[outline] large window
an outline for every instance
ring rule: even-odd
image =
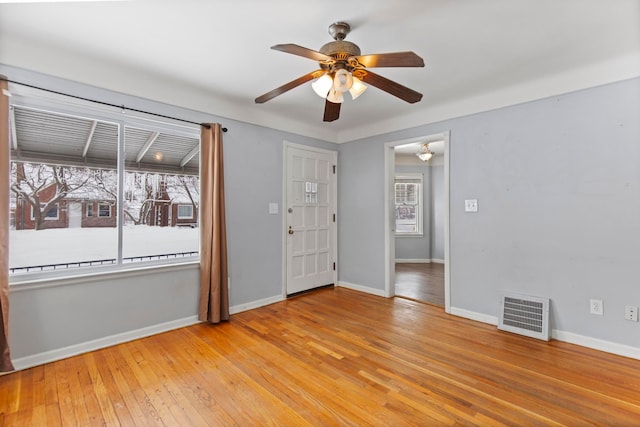
[[[11,110],[11,193],[10,274],[49,274],[54,271],[81,272],[89,268],[114,268],[126,264],[143,262],[164,263],[187,259],[197,259],[199,248],[198,214],[199,202],[199,129],[128,116],[117,112],[98,110],[46,100],[29,99],[13,96]],[[188,213],[188,227],[180,227]]]
[[[422,235],[423,231],[422,228],[423,222],[422,218],[423,206],[422,195],[423,189],[423,179],[422,174],[417,174],[413,175],[408,175],[396,176],[395,181],[395,212],[396,234],[405,236],[418,235]]]

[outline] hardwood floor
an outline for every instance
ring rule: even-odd
[[[638,425],[640,421],[640,361],[603,353],[556,341],[544,342],[500,331],[493,326],[450,316],[437,307],[399,298],[387,299],[340,288],[325,289],[258,309],[233,315],[230,322],[216,326],[199,324],[0,377],[0,426],[110,425],[169,426],[232,425],[330,426],[335,425],[423,426],[440,425],[522,426],[537,425]]]
[[[395,272],[395,295],[397,296],[434,304],[443,307],[445,306],[444,287],[444,264],[438,263],[396,263]]]

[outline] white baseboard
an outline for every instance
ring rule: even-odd
[[[397,263],[433,263],[444,264],[444,260],[438,259],[395,259],[396,264]]]
[[[451,307],[450,314],[461,317],[497,326],[498,324],[498,319],[497,317],[475,312],[469,311],[461,308]]]
[[[16,371],[63,359],[80,354],[100,349],[149,336],[164,332],[199,323],[197,316],[192,316],[185,318],[176,320],[134,330],[73,345],[66,347],[24,357],[12,360]]]
[[[230,314],[235,314],[264,306],[279,302],[284,300],[284,297],[281,295],[271,297],[260,300],[254,301],[248,303],[237,305],[230,307]]]
[[[552,338],[556,339],[556,340],[578,345],[589,348],[627,357],[640,360],[640,348],[633,347],[621,344],[598,339],[573,333],[554,329],[552,332]]]
[[[560,341],[613,354],[640,360],[640,348],[630,346],[581,335],[569,332],[553,329],[551,335],[552,338]],[[497,317],[487,315],[458,308],[452,307],[450,314],[469,319],[493,325],[497,325],[498,321]]]
[[[378,296],[385,297],[385,293],[384,289],[380,289],[368,287],[347,282],[339,282],[335,285],[337,286],[362,292]]]

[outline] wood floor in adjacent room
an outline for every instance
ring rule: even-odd
[[[401,297],[437,305],[443,307],[445,306],[444,283],[444,264],[440,263],[395,263],[395,295]]]
[[[602,425],[632,426],[640,423],[640,361],[603,353],[556,341],[544,342],[500,331],[493,326],[446,315],[441,308],[401,298],[387,299],[340,288],[321,290],[268,306],[232,316],[231,322],[216,326],[199,324],[0,377],[0,426],[110,425],[169,426],[229,425],[328,426],[478,425],[493,426],[565,425],[569,426]]]

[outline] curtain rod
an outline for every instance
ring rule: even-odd
[[[209,124],[196,122],[174,117],[127,107],[124,105],[118,105],[106,102],[83,97],[40,87],[33,85],[4,78],[0,78],[0,80],[36,89],[55,94],[69,97],[102,105],[108,106],[121,109],[150,115],[163,118],[175,120],[186,123],[198,125],[207,128],[211,127]],[[227,132],[227,127],[222,127],[222,132]]]

